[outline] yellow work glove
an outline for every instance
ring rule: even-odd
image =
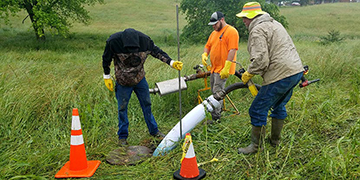
[[[208,66],[206,61],[208,60],[208,55],[205,51],[202,55],[202,63],[206,68]]]
[[[229,74],[230,68],[232,64],[232,62],[227,60],[226,59],[225,65],[221,71],[220,74],[221,79],[224,79],[229,77]]]
[[[249,73],[248,71],[245,71],[245,73],[243,73],[241,79],[244,84],[246,84],[254,75]]]
[[[172,60],[170,64],[173,68],[180,71],[181,69],[182,71],[183,63],[179,61],[174,61]]]
[[[106,86],[110,91],[114,91],[114,85],[112,80],[110,74],[106,75],[104,73],[103,78],[104,76],[104,81]]]

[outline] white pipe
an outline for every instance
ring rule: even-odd
[[[189,132],[199,123],[206,117],[205,112],[205,110],[211,112],[216,108],[220,107],[220,104],[212,95],[203,101],[203,103],[198,105],[182,118],[182,137],[185,137],[185,134]],[[165,137],[161,142],[156,149],[153,154],[153,156],[165,155],[166,154],[171,150],[175,148],[177,144],[176,144],[180,139],[180,123],[179,121]]]

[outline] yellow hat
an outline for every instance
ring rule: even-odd
[[[235,15],[240,18],[241,18],[245,17],[249,19],[253,19],[256,16],[260,14],[264,14],[267,12],[262,11],[260,4],[257,2],[248,2],[250,3],[246,3],[243,7],[242,11],[239,13]]]

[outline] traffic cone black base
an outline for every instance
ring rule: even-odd
[[[205,170],[204,170],[200,168],[199,169],[199,175],[197,177],[191,178],[185,178],[180,175],[180,168],[178,171],[174,172],[173,176],[175,179],[182,180],[199,180],[205,177],[206,175],[206,174]]]

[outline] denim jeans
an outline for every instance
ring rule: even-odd
[[[285,106],[290,99],[293,93],[293,89],[299,82],[303,74],[303,72],[291,76],[261,87],[257,95],[251,105],[249,110],[249,114],[251,118],[251,124],[254,126],[266,126],[267,122],[268,111],[271,110],[270,118],[271,117],[278,119],[285,119],[287,116],[287,114]]]
[[[129,124],[127,112],[128,103],[132,93],[134,91],[137,96],[138,99],[143,112],[143,115],[148,128],[149,132],[151,135],[155,135],[158,131],[158,127],[154,117],[151,110],[151,103],[149,89],[148,84],[145,78],[143,78],[137,85],[133,86],[123,86],[117,83],[116,82],[115,92],[118,103],[118,118],[119,122],[118,126],[119,128],[118,133],[119,139],[126,139],[128,136],[128,130]]]

